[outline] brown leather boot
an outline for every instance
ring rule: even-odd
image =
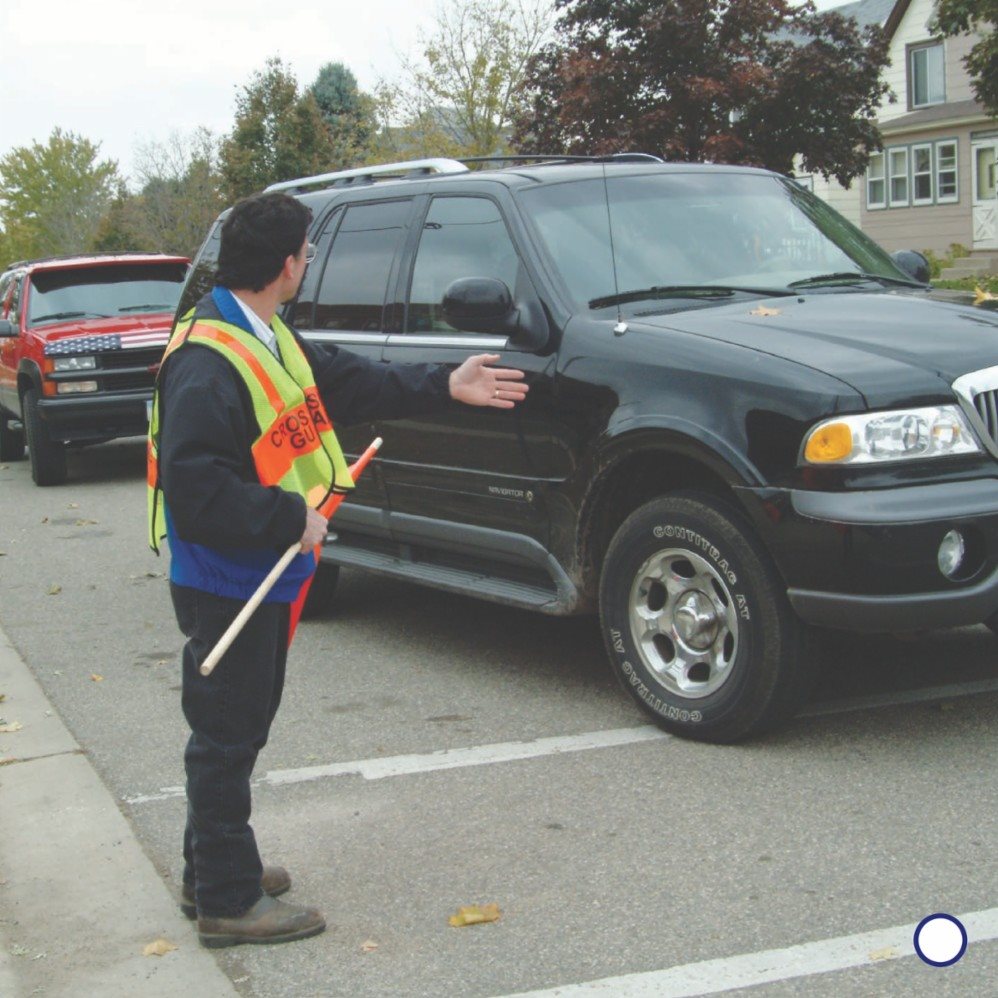
[[[278,866],[264,866],[261,881],[261,888],[265,894],[271,897],[277,897],[290,889],[291,885],[290,875],[285,868]],[[188,918],[192,920],[197,917],[194,886],[184,884],[181,893],[180,907],[183,914]]]
[[[269,944],[303,939],[320,933],[327,927],[323,917],[318,910],[276,900],[265,893],[257,903],[241,916],[213,918],[198,916],[198,930],[200,942],[207,948],[218,948],[242,944]]]

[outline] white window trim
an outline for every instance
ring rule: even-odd
[[[908,51],[908,84],[910,96],[910,104],[912,111],[941,104],[946,103],[946,71],[945,48],[943,41],[930,41],[925,43],[912,46]],[[916,103],[915,87],[914,59],[917,52],[930,50],[938,47],[942,55],[942,97],[936,100],[930,100],[923,103]]]
[[[935,181],[935,159],[932,143],[920,143],[911,145],[909,153],[910,173],[910,189],[911,205],[916,206],[927,206],[933,204],[936,190]],[[930,192],[928,198],[916,198],[915,176],[929,176]],[[915,170],[916,164],[916,154],[917,150],[927,150],[929,155],[929,169],[916,174]]]
[[[934,190],[937,204],[950,204],[959,202],[960,196],[959,165],[959,143],[957,139],[949,139],[945,140],[937,140],[934,144],[934,156],[933,160],[934,174]],[[954,151],[953,164],[953,170],[955,182],[955,193],[951,195],[942,195],[939,179],[940,169],[940,158],[939,147],[948,145],[952,146]]]
[[[867,167],[866,180],[866,197],[868,210],[881,210],[887,208],[887,164],[886,151],[882,151],[871,154],[870,163]],[[870,188],[871,182],[880,180],[883,184],[884,195],[882,200],[873,201],[870,196]],[[881,177],[870,177],[870,165],[878,156],[883,164],[883,173]]]
[[[897,146],[886,149],[886,194],[889,207],[909,206],[911,194],[910,165],[909,147],[905,146]],[[902,200],[893,198],[893,180],[902,178],[902,175],[905,180],[906,197]],[[902,153],[904,157],[904,173],[893,173],[893,158],[897,153]]]

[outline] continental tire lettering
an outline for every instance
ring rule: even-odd
[[[717,565],[718,569],[731,585],[737,585],[737,575],[730,567],[727,559],[721,557],[719,550],[707,539],[695,532],[682,527],[667,525],[660,525],[653,528],[653,536],[659,540],[666,538],[684,542],[701,551]]]
[[[624,654],[625,650],[621,632],[611,628],[610,633],[613,646],[615,651],[616,651],[620,654]]]
[[[637,674],[629,661],[625,660],[621,664],[622,669],[637,694],[651,709],[664,718],[678,721],[682,723],[698,723],[702,721],[702,713],[696,710],[691,711],[673,706],[665,703],[650,690]]]

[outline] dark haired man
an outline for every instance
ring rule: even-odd
[[[223,225],[216,287],[176,326],[161,367],[150,428],[149,517],[152,547],[167,535],[171,550],[170,589],[178,623],[184,635],[182,704],[191,732],[185,754],[188,814],[184,838],[183,910],[197,921],[201,943],[210,947],[295,940],[322,932],[326,924],[317,910],[274,900],[290,887],[290,876],[280,867],[263,867],[250,824],[250,776],[282,697],[288,642],[289,606],[315,567],[313,549],[326,536],[327,520],[315,510],[332,491],[353,485],[329,418],[344,424],[372,419],[388,419],[437,410],[453,399],[467,404],[511,408],[526,396],[521,372],[491,367],[497,355],[479,355],[454,368],[376,363],[344,351],[318,349],[300,339],[276,314],[280,305],[296,296],[308,262],[309,210],[290,196],[276,193],[247,199],[236,205]],[[302,548],[209,677],[201,676],[198,666],[285,550],[297,541]],[[293,421],[296,433],[282,433]]]

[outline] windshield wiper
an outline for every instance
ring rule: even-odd
[[[595,298],[588,302],[588,307],[594,309],[637,301],[673,298],[728,298],[739,292],[769,297],[774,296],[785,296],[793,293],[782,289],[719,285],[700,285],[677,285],[655,286],[643,289],[638,289]]]
[[[819,287],[826,284],[831,285],[842,283],[857,283],[863,281],[871,281],[879,283],[886,283],[904,286],[921,288],[925,286],[917,282],[858,271],[846,271],[819,275],[790,282],[788,288]]]
[[[117,311],[121,313],[127,312],[149,310],[175,310],[175,305],[167,303],[149,303],[136,305],[120,307]]]
[[[109,318],[106,314],[83,311],[65,311],[40,316],[32,317],[31,322],[33,323],[48,320],[54,320],[89,317],[96,318]]]

